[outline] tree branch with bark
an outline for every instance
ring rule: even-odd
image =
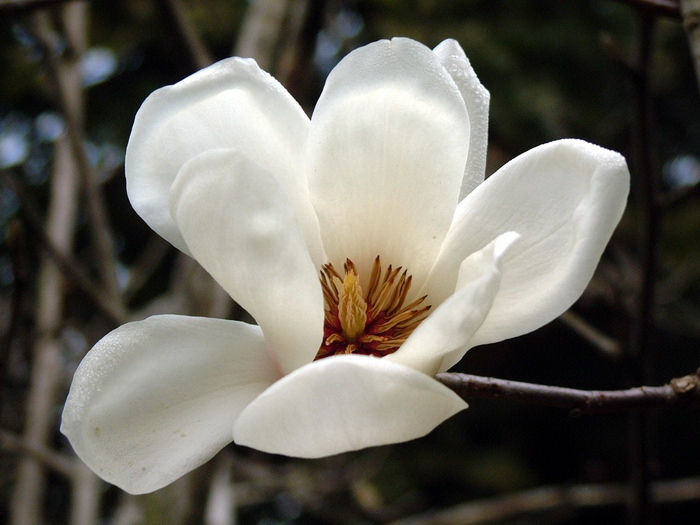
[[[694,374],[672,379],[668,384],[661,386],[644,386],[621,390],[584,390],[514,381],[459,373],[440,373],[435,378],[466,400],[479,399],[502,399],[525,404],[563,408],[571,411],[572,415],[593,414],[665,408],[700,407],[700,375]]]

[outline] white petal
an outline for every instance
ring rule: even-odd
[[[267,452],[307,458],[321,457],[372,446],[406,441],[426,435],[441,422],[468,406],[453,392],[427,375],[384,359],[364,356],[348,355],[325,358],[299,369],[277,382],[245,409],[234,425],[234,439],[236,443]]]
[[[629,188],[629,173],[624,158],[619,154],[579,140],[566,139],[539,146],[511,161],[488,179],[461,202],[440,256],[431,276],[430,290],[437,299],[450,293],[457,267],[465,257],[505,231],[516,231],[523,237],[504,259],[501,287],[488,316],[471,341],[475,345],[510,338],[536,329],[562,313],[580,296],[590,279],[603,251],[623,212]]]
[[[360,275],[368,274],[375,257],[381,255],[383,263],[407,268],[417,286],[424,281],[445,235],[456,206],[469,143],[469,122],[464,103],[457,87],[431,50],[412,40],[396,39],[370,44],[347,55],[330,74],[313,116],[309,135],[310,189],[314,206],[318,214],[326,253],[337,268],[349,257],[358,265]]]
[[[510,232],[502,235],[484,248],[468,257],[463,263],[460,274],[464,271],[465,278],[459,289],[435,310],[425,321],[420,324],[396,353],[389,355],[385,359],[405,365],[430,375],[449,368],[459,361],[470,347],[471,339],[483,322],[490,310],[499,288],[502,276],[501,261],[505,253],[519,237],[516,233]]]
[[[129,198],[135,209],[154,230],[183,251],[187,249],[169,213],[168,198],[170,187],[182,165],[197,154],[212,149],[235,147],[266,168],[278,178],[298,208],[300,217],[309,222],[309,228],[317,228],[308,197],[306,178],[301,166],[310,122],[300,106],[274,78],[260,69],[253,59],[230,58],[219,62],[192,75],[174,85],[157,90],[146,99],[136,116],[126,153],[125,165]]]
[[[448,39],[439,44],[433,51],[456,83],[465,102],[469,118],[471,131],[470,136],[469,151],[460,194],[460,201],[483,181],[485,172],[488,138],[488,129],[490,94],[480,82],[464,52],[458,42],[452,39]]]
[[[61,430],[69,439],[78,456],[102,478],[131,493],[144,493],[159,489],[207,461],[230,441],[233,423],[239,412],[279,377],[268,354],[259,328],[239,322],[168,315],[163,315],[121,326],[100,340],[81,363],[74,377],[63,414]]]
[[[280,361],[281,370],[286,373],[313,360],[321,344],[324,318],[322,294],[317,269],[311,260],[293,208],[280,185],[267,171],[235,150],[213,150],[201,154],[184,165],[173,185],[171,195],[171,212],[193,256],[222,286],[239,303],[255,318]]]

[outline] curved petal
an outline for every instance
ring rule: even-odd
[[[537,147],[511,161],[488,179],[461,202],[439,258],[431,274],[430,291],[437,297],[449,295],[453,280],[444,277],[455,275],[458,266],[464,258],[503,232],[516,231],[523,237],[503,259],[503,277],[500,289],[489,314],[472,340],[473,345],[497,341],[529,332],[552,320],[572,305],[586,287],[624,209],[629,189],[629,173],[624,158],[618,153],[578,140],[566,139]]]
[[[298,457],[315,458],[368,447],[411,440],[427,434],[441,422],[468,406],[453,392],[430,377],[407,367],[378,358],[354,355],[327,357],[299,369],[274,384],[243,411],[234,425],[234,439],[236,443],[264,451]]]
[[[340,268],[347,257],[354,261],[361,275],[369,275],[375,256],[381,255],[383,263],[406,267],[407,261],[412,262],[409,270],[417,287],[423,282],[433,262],[448,228],[456,206],[469,143],[469,121],[463,100],[454,82],[431,50],[412,40],[396,39],[373,43],[352,52],[339,63],[329,76],[313,115],[309,135],[309,176],[311,196],[319,218],[324,246],[331,262]]]
[[[483,322],[491,308],[500,286],[502,274],[501,261],[505,253],[519,237],[515,232],[509,232],[502,235],[481,250],[469,256],[461,265],[460,274],[464,281],[455,293],[443,303],[424,321],[415,330],[397,352],[384,358],[405,365],[431,376],[452,366],[461,359],[469,348],[471,339]]]
[[[485,173],[488,138],[488,129],[490,94],[480,82],[464,52],[458,42],[452,39],[447,39],[434,48],[434,52],[444,67],[456,83],[464,100],[468,112],[471,131],[469,145],[469,151],[460,193],[460,201],[475,188],[483,182]]]
[[[312,230],[317,227],[308,196],[308,187],[302,166],[309,121],[300,106],[274,78],[260,69],[253,59],[232,58],[221,61],[190,76],[174,85],[161,88],[150,95],[138,111],[126,151],[125,166],[129,199],[137,212],[158,233],[178,248],[187,253],[187,248],[169,214],[168,198],[170,187],[182,165],[198,154],[211,149],[235,147],[266,168],[278,178],[297,208],[302,221]]]
[[[102,478],[133,494],[150,492],[159,489],[207,461],[230,441],[233,423],[239,412],[279,377],[265,349],[263,337],[258,327],[233,321],[164,315],[123,325],[100,340],[81,363],[74,377],[63,414],[61,430],[69,439],[78,456]]]
[[[324,319],[322,294],[317,270],[312,261],[300,230],[295,212],[277,181],[263,168],[234,150],[213,150],[201,154],[184,165],[173,185],[171,193],[171,212],[193,256],[217,281],[238,302],[254,317],[263,330],[265,337],[280,361],[281,370],[286,373],[313,360],[321,344]]]

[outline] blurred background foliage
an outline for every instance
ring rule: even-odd
[[[634,56],[639,37],[639,17],[634,7],[610,0],[387,0],[329,1],[291,3],[304,17],[292,68],[283,64],[284,47],[280,47],[267,65],[311,113],[326,74],[349,50],[379,38],[408,35],[432,47],[448,37],[459,41],[491,96],[489,172],[530,147],[562,137],[578,137],[622,152],[629,160],[634,176],[638,166],[632,143],[636,132]],[[311,462],[277,458],[231,446],[232,476],[239,489],[238,523],[375,523],[540,486],[625,482],[630,477],[627,415],[571,416],[563,410],[515,405],[505,401],[473,401],[469,410],[446,422],[423,440]],[[85,95],[85,146],[105,197],[121,288],[128,289],[134,266],[156,253],[156,270],[127,296],[129,312],[175,310],[169,300],[179,263],[175,251],[164,246],[132,210],[125,195],[123,171],[124,151],[135,112],[149,92],[187,76],[196,68],[163,13],[164,1],[122,0],[89,2],[89,42],[80,64]],[[46,210],[55,143],[66,130],[29,13],[15,8],[0,10],[0,170],[18,180],[38,210]],[[696,80],[685,34],[678,18],[661,16],[656,19],[650,76],[653,134],[649,140],[653,169],[665,193],[694,187],[700,180],[700,107]],[[39,242],[22,227],[18,194],[6,183],[0,184],[0,316],[3,333],[0,427],[16,435],[22,434],[35,338],[36,269],[41,252]],[[652,384],[693,372],[700,364],[700,201],[696,194],[666,212],[662,225]],[[604,354],[562,322],[556,321],[529,336],[471,350],[455,371],[583,389],[617,389],[631,386],[622,358]],[[575,313],[612,338],[625,341],[630,325],[629,303],[640,278],[639,209],[633,200],[591,287],[575,307]],[[700,422],[696,411],[653,412],[650,470],[655,480],[700,476]],[[50,446],[65,455],[71,450],[56,428],[71,369],[110,325],[79,291],[67,285],[67,308],[59,333],[66,373],[56,405]],[[187,19],[215,60],[232,55],[251,2],[230,0],[182,0]],[[618,523],[626,519],[623,505],[586,506],[563,503],[507,519],[504,523]],[[43,514],[46,523],[68,523],[70,486],[58,473],[48,477]],[[175,523],[169,517],[178,493],[167,490],[139,498],[136,523]],[[18,453],[3,452],[0,462],[0,522],[8,521]],[[660,523],[695,523],[700,509],[699,500],[661,505],[656,516]],[[86,212],[80,208],[74,256],[94,274]],[[102,488],[101,522],[113,523],[124,500],[116,488]],[[60,30],[59,7],[49,8]]]

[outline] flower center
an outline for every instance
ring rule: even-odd
[[[427,296],[421,297],[407,305],[404,304],[411,286],[412,277],[400,267],[394,268],[390,265],[383,274],[379,257],[377,256],[373,265],[366,294],[363,292],[356,267],[349,258],[344,265],[344,277],[340,275],[330,263],[323,266],[320,276],[325,302],[324,340],[316,357],[318,359],[334,355],[354,353],[381,357],[395,352],[403,343],[417,326],[424,320],[431,305],[422,305]]]

